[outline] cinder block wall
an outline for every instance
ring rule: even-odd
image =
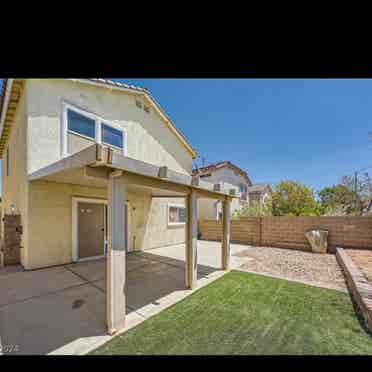
[[[21,231],[21,215],[10,215],[4,214],[4,235],[2,240],[1,249],[4,261],[4,265],[20,264],[20,253]]]
[[[337,246],[351,248],[368,248],[372,249],[372,217],[284,217],[257,217],[234,219],[231,220],[231,241],[234,242],[247,244],[287,248],[310,251],[311,248],[305,236],[305,231],[315,228],[327,229],[329,232],[328,244],[331,251]],[[220,221],[203,220],[199,222],[199,230],[204,240],[221,240],[222,232],[222,226]]]
[[[254,245],[260,245],[260,219],[255,217],[246,217],[238,219],[231,219],[231,241],[239,243]],[[199,220],[198,223],[198,228],[202,239],[205,240],[220,241],[222,238],[222,221],[212,220]]]

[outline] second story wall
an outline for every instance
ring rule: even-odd
[[[66,103],[99,117],[125,131],[126,156],[160,166],[167,166],[173,170],[183,173],[190,174],[192,169],[192,156],[171,131],[149,103],[140,98],[150,109],[150,114],[138,108],[136,104],[137,95],[98,87],[62,79],[31,79],[27,81],[28,119],[28,172],[31,173],[61,159],[63,154],[62,147],[63,130],[62,132],[63,103]],[[82,141],[77,144],[70,142],[70,146],[77,151],[81,146]],[[89,141],[82,146],[90,144]]]
[[[231,169],[227,167],[225,167],[212,171],[211,172],[211,176],[200,178],[204,181],[215,183],[223,182],[231,184],[239,187],[240,184],[245,184],[249,185],[246,180],[243,176],[235,172]]]

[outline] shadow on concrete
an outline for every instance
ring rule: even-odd
[[[185,290],[185,261],[147,252],[139,252],[134,255],[147,259],[148,263],[140,268],[133,270],[129,270],[127,274],[128,278],[127,283],[127,305],[132,311],[137,311],[141,314],[147,315],[149,311],[155,311],[154,307],[162,305],[162,299],[174,292]],[[215,268],[202,265],[198,265],[198,280],[207,277],[211,274],[219,270]]]
[[[8,349],[13,354],[47,354],[66,345],[75,352],[80,348],[94,341],[97,336],[106,336],[106,310],[105,259],[38,270],[3,273],[1,282],[12,284],[0,286],[0,297],[4,300],[0,304],[0,339],[4,355]],[[131,314],[145,319],[177,300],[177,292],[185,291],[185,261],[147,252],[135,252],[127,255],[127,315]],[[198,265],[198,279],[207,277],[218,269],[204,265]]]

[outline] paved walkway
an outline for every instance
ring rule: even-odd
[[[106,333],[105,320],[105,260],[99,260],[31,271],[23,271],[18,267],[0,270],[0,340],[3,351],[10,350],[15,354],[82,354],[111,339]],[[185,289],[185,276],[184,261],[160,256],[151,253],[127,254],[127,330],[144,320],[192,293],[192,291]],[[198,265],[198,287],[202,286],[221,276],[223,272],[211,267]],[[182,245],[177,248],[185,253]]]

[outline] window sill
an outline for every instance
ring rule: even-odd
[[[96,142],[95,137],[91,137],[83,134],[81,134],[72,130],[68,129],[68,134],[76,135],[76,136],[89,140],[93,142]]]
[[[181,227],[186,225],[186,224],[185,222],[181,222],[179,223],[168,223],[168,227]]]

